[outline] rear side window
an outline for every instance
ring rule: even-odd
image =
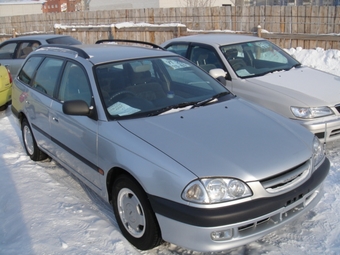
[[[14,56],[15,49],[17,45],[17,43],[10,43],[3,45],[0,49],[0,59],[12,59]]]
[[[174,45],[168,46],[166,49],[169,51],[173,52],[182,56],[185,57],[186,55],[187,50],[189,46],[188,44],[176,44]]]
[[[57,44],[74,45],[80,45],[81,43],[81,42],[72,37],[68,36],[64,36],[66,37],[61,37],[53,38],[46,40],[48,43],[49,44]]]
[[[18,58],[23,59],[27,57],[29,53],[30,53],[36,49],[40,46],[40,42],[36,41],[24,41],[26,42],[21,42],[17,50],[17,52],[15,58]]]
[[[203,69],[208,72],[212,69],[218,68],[222,68],[224,66],[223,65],[215,50],[212,48],[208,48],[197,46],[196,46],[192,48],[191,53],[189,59],[197,65],[201,67]]]
[[[63,64],[63,60],[52,58],[45,58],[44,60],[38,69],[32,85],[32,87],[51,97],[53,97],[53,95],[61,69]]]
[[[18,76],[19,79],[23,82],[27,84],[30,84],[32,80],[36,70],[38,66],[41,62],[43,58],[38,56],[36,57],[32,57],[28,59],[25,63]]]

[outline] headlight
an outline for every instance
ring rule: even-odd
[[[322,117],[334,114],[332,110],[328,107],[293,107],[292,105],[291,110],[295,117],[307,119]]]
[[[314,137],[313,146],[313,161],[314,167],[316,167],[322,162],[325,157],[324,149],[323,146],[317,137]]]
[[[196,180],[190,183],[184,190],[182,194],[183,199],[190,202],[207,204],[224,202],[238,199],[250,196],[252,195],[250,188],[243,182],[237,179],[227,178],[216,178],[214,179],[206,179]]]

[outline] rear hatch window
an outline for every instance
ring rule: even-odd
[[[78,45],[82,44],[82,43],[74,38],[69,36],[65,36],[65,37],[52,38],[47,40],[48,44],[57,44],[74,45]]]

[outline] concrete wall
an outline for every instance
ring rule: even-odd
[[[91,0],[89,4],[89,10],[92,11],[103,10],[124,9],[134,9],[153,8],[159,8],[159,1],[157,0],[129,0],[131,1],[125,0]]]
[[[176,7],[189,7],[190,3],[193,3],[190,5],[198,7],[202,7],[200,3],[206,3],[206,6],[203,7],[205,7],[222,6],[223,4],[234,5],[235,1],[233,0],[212,0],[208,1],[192,0],[159,0],[160,6],[161,8]]]
[[[10,2],[12,3],[6,2],[8,3],[0,3],[0,17],[11,16],[21,15],[40,14],[42,13],[42,2]]]
[[[92,11],[102,10],[125,9],[132,9],[155,8],[160,8],[181,7],[188,7],[188,2],[195,2],[196,5],[198,1],[176,0],[91,0],[89,3],[89,10]],[[235,0],[211,0],[210,3],[211,6],[205,6],[208,7],[217,6],[221,6],[224,4],[234,5]]]

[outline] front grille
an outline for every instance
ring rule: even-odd
[[[241,225],[238,229],[239,232],[242,231],[252,228],[254,228],[260,225],[261,224],[266,222],[270,220],[270,218],[267,218],[254,222],[253,223],[242,226]]]
[[[301,182],[307,178],[308,177],[311,170],[311,160],[309,160],[293,168],[288,170],[281,174],[277,175],[271,177],[261,181],[262,186],[270,193],[276,193],[281,192]]]
[[[228,242],[238,241],[242,239],[277,229],[279,227],[294,219],[303,213],[312,208],[319,202],[323,194],[321,185],[304,195],[298,195],[295,197],[290,199],[285,206],[277,210],[257,218],[247,220],[247,221],[237,223],[232,225],[230,229],[232,229],[233,236]]]
[[[321,133],[315,133],[315,134],[319,139],[323,139],[325,137],[325,133],[323,132],[319,132]]]
[[[286,202],[285,206],[289,206],[290,204],[294,203],[299,200],[303,197],[303,194],[301,194],[291,199]]]
[[[340,129],[334,129],[336,130],[332,130],[329,136],[331,137],[336,136],[340,134]]]

